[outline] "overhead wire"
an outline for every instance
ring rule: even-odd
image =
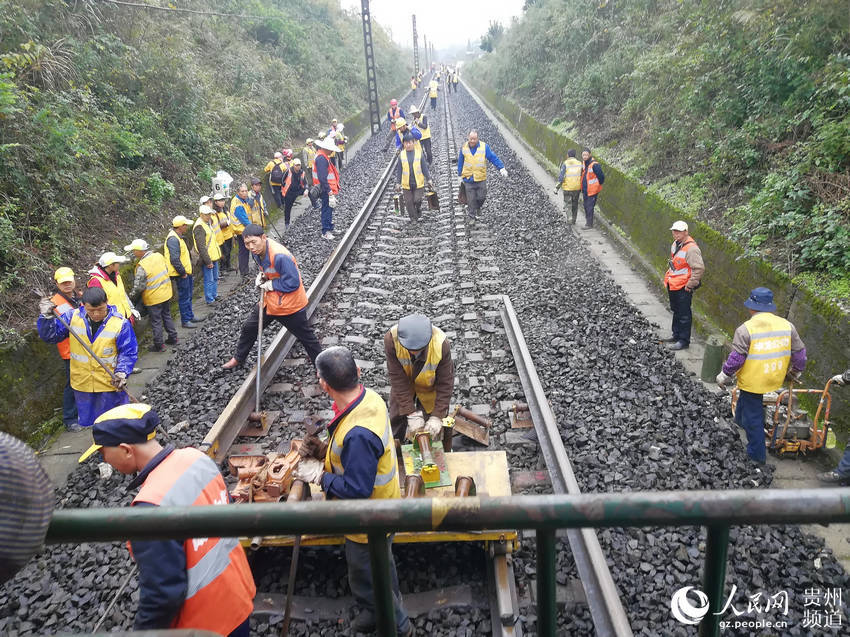
[[[123,0],[104,0],[104,2],[110,3],[115,5],[162,11],[172,13],[176,12],[181,13],[187,13],[197,15],[213,16],[230,18],[251,19],[262,20],[273,19],[273,16],[267,16],[225,13],[168,6],[160,6],[143,3],[134,2],[130,2]]]

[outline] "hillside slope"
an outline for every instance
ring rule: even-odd
[[[511,97],[541,120],[596,149],[598,153],[690,213],[733,236],[752,253],[764,257],[798,280],[847,306],[850,299],[850,45],[847,5],[843,0],[799,3],[788,0],[717,0],[713,1],[647,0],[588,3],[575,0],[527,0],[525,13],[497,43],[494,51],[473,63],[465,73],[478,75],[493,90]]]
[[[125,243],[132,235],[156,228],[163,235],[166,221],[179,212],[194,216],[198,194],[209,189],[209,179],[218,168],[244,177],[284,144],[292,145],[329,123],[331,117],[343,118],[365,108],[365,71],[360,14],[341,12],[338,0],[194,0],[171,3],[150,0],[146,3],[199,11],[207,14],[134,8],[100,0],[0,0],[0,195],[0,342],[16,339],[15,328],[32,326],[32,300],[26,296],[30,287],[49,285],[54,266],[67,263],[84,273],[100,252]],[[403,86],[409,70],[397,61],[400,52],[378,25],[372,26],[380,89]],[[239,14],[240,18],[217,16],[208,13]]]

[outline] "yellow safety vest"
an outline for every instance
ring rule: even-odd
[[[561,185],[563,191],[577,191],[581,190],[581,183],[582,163],[577,159],[573,157],[570,157],[562,163],[565,169],[564,178]]]
[[[146,278],[146,287],[142,293],[142,301],[145,306],[153,306],[169,300],[172,296],[172,289],[166,261],[162,254],[155,252],[150,252],[140,259],[137,266],[145,272]]]
[[[420,145],[414,145],[413,170],[417,189],[424,188],[425,182],[425,178],[421,168],[422,151]],[[402,150],[400,158],[402,169],[401,185],[403,189],[410,190],[410,178],[411,164],[408,160],[408,155],[406,150]]]
[[[443,344],[446,338],[445,333],[436,326],[432,326],[432,337],[429,343],[426,361],[422,369],[415,379],[413,379],[413,371],[414,361],[409,351],[400,344],[398,337],[398,325],[391,327],[391,333],[395,346],[396,357],[402,366],[408,378],[412,380],[415,394],[425,410],[429,415],[434,409],[436,398],[436,370],[442,358]]]
[[[111,310],[102,324],[98,333],[91,339],[88,333],[88,325],[81,313],[80,307],[71,316],[70,330],[80,337],[104,363],[114,371],[117,360],[117,339],[125,320],[117,311]],[[70,341],[70,385],[75,390],[85,392],[98,392],[117,391],[112,385],[110,376],[95,359],[90,356],[77,339],[72,337]]]
[[[427,128],[422,128],[421,122],[424,117],[417,120],[415,120],[415,124],[422,134],[421,140],[431,139],[431,133],[430,124]]]
[[[172,265],[167,245],[167,239],[171,237],[175,237],[179,240],[180,248],[180,262],[187,274],[192,274],[192,267],[191,260],[188,248],[184,240],[172,229],[167,236],[166,243],[163,248],[163,254],[166,261],[167,270],[169,277],[175,277],[179,276],[176,270]]]
[[[379,459],[373,489],[369,499],[388,498],[401,498],[401,493],[397,473],[397,461],[387,407],[383,399],[371,389],[365,389],[361,400],[336,426],[329,444],[324,465],[325,471],[337,475],[345,475],[341,459],[345,437],[354,427],[361,426],[376,434],[383,444],[384,451]],[[359,543],[365,543],[367,539],[365,534],[347,535],[346,538]]]
[[[124,317],[129,318],[132,314],[130,301],[125,289],[122,277],[119,272],[116,275],[116,280],[114,284],[109,276],[101,277],[98,271],[92,278],[97,278],[107,296],[107,303],[114,306]]]
[[[229,215],[230,227],[235,235],[241,235],[243,232],[245,227],[238,218],[235,213],[235,209],[239,206],[243,206],[250,219],[251,207],[249,203],[239,198],[238,195],[234,195],[231,201]]]
[[[415,90],[417,86],[415,79],[412,79],[410,85],[411,83],[411,90]]]
[[[220,234],[218,238],[219,245],[229,240],[233,237],[233,231],[229,223],[229,216],[226,209],[219,210],[214,208],[215,213],[216,223],[218,226]],[[228,221],[227,225],[223,229],[220,225],[222,220]]]
[[[788,371],[791,352],[791,342],[792,326],[790,322],[769,312],[759,312],[744,324],[750,336],[750,344],[745,363],[737,373],[737,382],[739,389],[756,394],[764,394],[780,388]]]
[[[464,157],[464,164],[462,170],[462,178],[466,178],[472,176],[474,182],[478,182],[486,180],[487,172],[486,145],[483,141],[479,141],[478,146],[474,155],[470,149],[467,141],[462,148],[462,153]]]
[[[222,228],[220,226],[220,218],[218,213],[214,211],[211,216],[211,221],[210,225],[213,232],[215,236],[217,245],[223,244],[225,240],[223,234]]]
[[[249,218],[251,222],[264,228],[266,227],[267,212],[265,202],[262,193],[256,194],[250,199],[251,204],[249,212]]]
[[[219,244],[214,240],[215,232],[212,228],[199,217],[195,222],[193,228],[201,226],[205,234],[205,243],[210,259],[214,262],[220,260],[222,256],[222,253]]]
[[[316,150],[306,146],[303,150],[306,155],[306,164],[308,168],[312,170],[314,162],[316,155]]]
[[[433,80],[430,82],[429,89],[430,89],[429,96],[431,98],[436,98],[438,95],[438,84],[437,80]]]

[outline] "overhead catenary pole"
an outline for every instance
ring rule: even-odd
[[[428,45],[427,36],[423,35],[425,59],[425,71],[430,70],[430,66],[428,54]]]
[[[414,13],[412,16],[413,50],[414,58],[414,75],[418,75],[419,71],[419,56],[418,41],[416,21],[416,16]]]
[[[361,0],[364,47],[366,63],[367,89],[367,97],[369,105],[371,128],[374,135],[380,128],[381,123],[379,111],[375,62],[373,47],[369,0]]]

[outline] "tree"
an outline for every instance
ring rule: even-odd
[[[491,21],[487,32],[481,39],[480,48],[487,52],[492,52],[504,34],[504,27],[499,21]]]

